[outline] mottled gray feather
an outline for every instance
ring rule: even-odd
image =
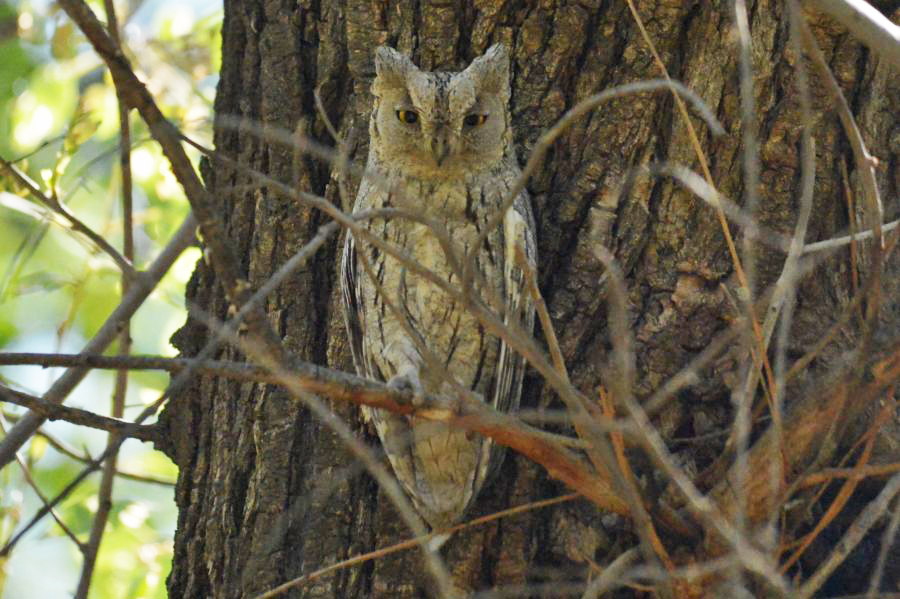
[[[433,229],[413,219],[371,219],[365,225],[370,232],[401,248],[420,264],[451,284],[459,284],[458,266],[520,174],[513,149],[508,107],[509,69],[505,48],[496,44],[461,73],[424,73],[395,50],[383,48],[376,51],[376,77],[372,87],[375,100],[370,125],[370,150],[368,164],[354,206],[355,211],[395,207],[418,213],[444,226],[456,255],[451,261]],[[498,338],[485,332],[479,321],[432,283],[367,243],[347,235],[341,266],[345,320],[355,367],[361,375],[412,388],[418,393],[452,396],[458,385],[476,392],[500,411],[517,410],[524,372],[524,361]],[[422,516],[436,529],[459,521],[503,456],[490,440],[436,422],[400,417],[380,410],[362,409],[373,422],[396,475]],[[524,286],[524,276],[513,257],[518,244],[533,268],[536,264],[535,228],[529,198],[522,192],[498,228],[488,234],[484,245],[474,252],[478,279],[489,289],[475,287],[486,303],[490,294],[503,299],[502,318],[531,332],[534,316],[533,303]],[[381,296],[359,262],[365,256],[386,296]],[[437,366],[427,358],[431,354],[441,363]]]

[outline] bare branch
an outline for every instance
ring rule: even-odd
[[[47,509],[53,519],[64,533],[83,554],[85,551],[85,546],[65,523],[55,510],[49,507],[49,503],[45,495],[37,484],[32,475],[28,466],[21,456],[17,452],[16,460],[19,465],[27,484],[30,486],[41,502]],[[5,434],[6,430],[2,423],[2,419],[0,419],[0,431]]]
[[[60,420],[95,429],[117,434],[147,442],[155,442],[158,438],[158,429],[152,425],[138,425],[116,418],[110,418],[82,409],[65,406],[0,386],[0,400],[25,407],[38,414],[44,419],[55,420]]]
[[[868,531],[881,517],[888,508],[891,502],[900,490],[900,474],[896,474],[888,482],[876,498],[866,506],[828,556],[818,569],[802,586],[796,596],[800,599],[805,599],[812,596],[825,582],[833,571],[838,567],[862,539]]]
[[[874,235],[873,229],[868,229],[862,232],[846,236],[838,237],[804,245],[803,254],[821,251],[836,249],[856,241],[871,239]],[[881,229],[883,234],[889,232],[900,226],[900,219],[899,219],[883,225]]]
[[[724,129],[700,97],[680,83],[667,78],[663,80],[657,79],[633,83],[615,87],[589,97],[581,101],[568,111],[547,131],[536,142],[522,171],[507,193],[501,205],[484,226],[478,238],[472,246],[472,254],[467,258],[462,285],[466,287],[472,275],[474,263],[473,256],[476,249],[482,247],[491,231],[495,230],[526,185],[531,176],[541,164],[545,155],[557,138],[578,120],[607,101],[636,93],[670,89],[678,102],[682,96],[688,99],[716,136],[724,133]]]
[[[848,104],[817,42],[805,20],[801,18],[798,22],[798,29],[814,65],[835,103],[843,126],[850,143],[865,192],[867,223],[874,232],[877,248],[883,248],[882,209],[874,168],[876,161],[868,152],[861,134]],[[831,4],[846,4],[846,2],[835,1]]]
[[[104,463],[98,494],[98,508],[94,516],[88,541],[85,548],[81,574],[74,599],[87,599],[94,570],[100,547],[112,507],[112,494],[117,468],[118,451],[113,451]],[[120,129],[119,153],[122,189],[123,254],[133,263],[134,257],[132,181],[130,159],[130,143],[129,110],[120,91],[116,89]],[[128,370],[121,369],[117,371],[113,393],[111,416],[115,418],[123,418],[128,381]],[[108,31],[113,41],[121,50],[121,42],[113,0],[104,0]],[[123,323],[119,338],[119,353],[126,356],[131,352],[130,318]],[[119,447],[119,434],[110,431],[107,448]],[[127,293],[130,286],[129,277],[122,276],[122,294]]]
[[[581,463],[540,431],[522,423],[514,416],[496,411],[484,402],[458,402],[428,397],[414,403],[412,392],[392,389],[379,382],[294,359],[287,362],[285,374],[276,375],[264,368],[243,363],[144,356],[110,356],[19,354],[0,354],[0,364],[40,363],[61,365],[76,364],[99,368],[160,369],[175,372],[191,371],[243,380],[276,384],[283,383],[286,375],[291,380],[293,388],[334,399],[387,410],[394,413],[441,421],[480,433],[529,457],[546,468],[550,473],[604,508],[623,515],[628,515],[627,503],[618,498],[592,477]]]
[[[411,539],[363,554],[354,556],[286,582],[256,597],[256,599],[271,599],[278,596],[291,589],[304,586],[329,573],[370,561],[401,551],[413,548],[422,543],[427,542],[441,535],[450,534],[499,519],[525,512],[577,499],[580,495],[573,493],[549,499],[518,506],[497,512],[459,524],[445,530],[435,531],[422,538]]]
[[[224,229],[221,219],[208,192],[195,171],[181,143],[181,135],[177,128],[165,118],[144,84],[136,77],[127,59],[89,7],[83,0],[60,0],[61,6],[84,34],[109,69],[120,99],[136,109],[147,124],[153,137],[160,145],[197,218],[215,275],[222,285],[229,301],[236,307],[242,307],[252,294],[251,285],[243,278],[242,270]],[[260,306],[255,306],[245,317],[250,333],[277,355],[283,350],[280,340],[268,322]]]
[[[121,325],[139,308],[181,253],[194,242],[194,231],[197,223],[190,214],[161,253],[145,272],[135,277],[128,292],[97,333],[84,347],[83,354],[100,354],[119,334]],[[46,418],[42,415],[32,412],[21,419],[0,442],[0,470],[14,458],[15,453],[41,425]],[[72,367],[59,378],[43,396],[45,402],[60,404],[85,376],[89,369],[85,367]]]
[[[881,57],[891,63],[895,68],[900,69],[900,28],[867,2],[863,0],[812,0],[812,4],[848,28],[851,33]]]
[[[56,199],[46,196],[41,190],[37,183],[5,159],[0,156],[0,166],[10,174],[21,186],[25,187],[35,199],[68,222],[68,226],[71,230],[84,236],[98,248],[113,260],[126,276],[132,277],[136,274],[131,259],[125,257],[114,248],[100,235],[71,213]]]

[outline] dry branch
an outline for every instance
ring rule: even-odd
[[[94,516],[88,541],[85,547],[81,573],[74,599],[87,599],[100,547],[112,507],[112,496],[117,468],[118,451],[114,449],[104,463],[98,494],[98,508]],[[117,89],[117,99],[120,129],[119,154],[122,189],[123,254],[132,263],[134,259],[133,204],[132,189],[129,108]],[[123,417],[128,383],[128,371],[120,368],[116,373],[112,402],[111,416],[118,419]],[[104,0],[108,29],[111,38],[121,52],[121,40],[113,0]],[[128,355],[131,351],[131,319],[124,321],[119,337],[118,347],[120,355]],[[107,441],[107,449],[118,448],[120,435],[111,431]],[[122,276],[122,294],[127,293],[130,286],[129,276]]]
[[[197,223],[190,214],[163,250],[146,271],[133,279],[131,288],[124,296],[118,307],[112,312],[95,336],[84,346],[83,354],[100,354],[119,335],[122,323],[128,320],[143,303],[181,253],[194,242],[194,231]],[[18,422],[0,442],[0,470],[14,459],[16,451],[29,439],[45,420],[45,416],[31,411]],[[64,402],[69,393],[78,385],[90,369],[85,367],[75,366],[66,371],[43,396],[44,401],[56,404]]]
[[[900,379],[900,343],[896,343],[878,359],[870,361],[864,377],[845,376],[840,380],[802,398],[794,404],[784,423],[784,446],[790,450],[785,453],[785,476],[796,476],[816,455],[824,438],[838,421],[849,422],[860,416],[867,407]],[[736,486],[733,471],[717,485],[710,495],[728,516],[735,511],[737,497],[746,497],[748,521],[758,524],[765,521],[774,505],[784,498],[773,496],[768,477],[771,459],[777,459],[777,449],[772,431],[768,430],[754,445],[749,452],[748,475],[746,484],[742,488]],[[862,383],[868,376],[871,382]]]
[[[19,465],[26,483],[30,486],[50,515],[64,533],[83,554],[85,551],[85,546],[50,505],[45,495],[33,477],[28,466],[21,456],[16,453],[16,460]],[[0,432],[6,433],[5,427],[2,424],[2,418],[0,418]]]
[[[135,75],[126,57],[87,4],[81,0],[60,0],[60,5],[83,33],[110,70],[119,99],[137,110],[148,126],[153,137],[160,145],[171,166],[176,179],[182,187],[196,217],[216,275],[231,303],[238,308],[244,305],[252,294],[252,289],[243,277],[239,262],[230,244],[216,206],[195,170],[181,144],[181,133],[162,113],[144,84]],[[245,318],[251,333],[260,337],[260,342],[276,355],[282,351],[280,340],[269,325],[261,308],[257,305]]]
[[[848,28],[851,33],[876,53],[891,63],[895,68],[900,69],[900,28],[867,2],[863,0],[812,0],[812,4]]]
[[[891,502],[900,490],[900,473],[892,477],[874,500],[870,502],[849,528],[844,536],[837,544],[821,566],[802,586],[798,594],[798,599],[805,599],[812,596],[825,582],[831,574],[844,560],[862,539],[868,531],[881,517],[887,510]]]
[[[110,257],[128,278],[136,275],[131,259],[124,256],[109,244],[104,238],[67,210],[59,201],[44,194],[37,183],[30,179],[27,175],[5,159],[0,156],[0,167],[15,179],[18,184],[27,189],[30,194],[42,204],[65,220],[72,231],[82,234],[98,248]]]
[[[524,424],[514,416],[497,411],[483,402],[459,402],[430,397],[414,402],[412,392],[394,390],[379,382],[291,358],[286,364],[287,374],[298,389],[333,399],[387,410],[394,413],[443,422],[482,434],[519,452],[545,467],[552,476],[564,482],[605,509],[626,516],[629,512],[628,505],[588,468],[563,448],[552,442],[539,430]],[[174,359],[151,356],[112,356],[48,354],[0,354],[0,364],[78,365],[78,367],[146,369],[160,369],[172,372],[182,371],[190,367],[199,373],[223,376],[240,380],[279,384],[285,377],[261,367],[248,364],[208,360]]]
[[[0,400],[27,408],[47,420],[60,420],[87,427],[141,440],[147,442],[154,442],[158,440],[158,429],[152,425],[141,425],[114,418],[107,417],[85,410],[62,405],[4,387],[0,387]]]
[[[374,560],[379,559],[391,554],[413,548],[422,543],[427,542],[440,535],[453,533],[499,519],[525,512],[573,500],[580,496],[576,493],[566,495],[517,506],[455,525],[448,529],[440,531],[435,531],[423,538],[410,539],[360,555],[356,555],[312,572],[292,579],[256,597],[255,599],[271,599],[281,595],[291,589],[306,586],[325,575],[329,573]]]

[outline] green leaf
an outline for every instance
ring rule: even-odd
[[[76,54],[76,47],[77,39],[74,26],[71,22],[65,21],[57,26],[51,39],[51,52],[54,58],[59,59],[68,59],[73,58]]]

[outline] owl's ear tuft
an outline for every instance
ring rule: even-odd
[[[482,91],[504,94],[509,96],[509,82],[510,60],[505,46],[501,42],[492,46],[481,56],[475,59],[465,71],[471,73],[476,82],[477,87]]]
[[[376,50],[374,59],[376,74],[376,82],[396,87],[406,85],[407,78],[410,73],[418,70],[407,56],[388,46],[379,46]]]

